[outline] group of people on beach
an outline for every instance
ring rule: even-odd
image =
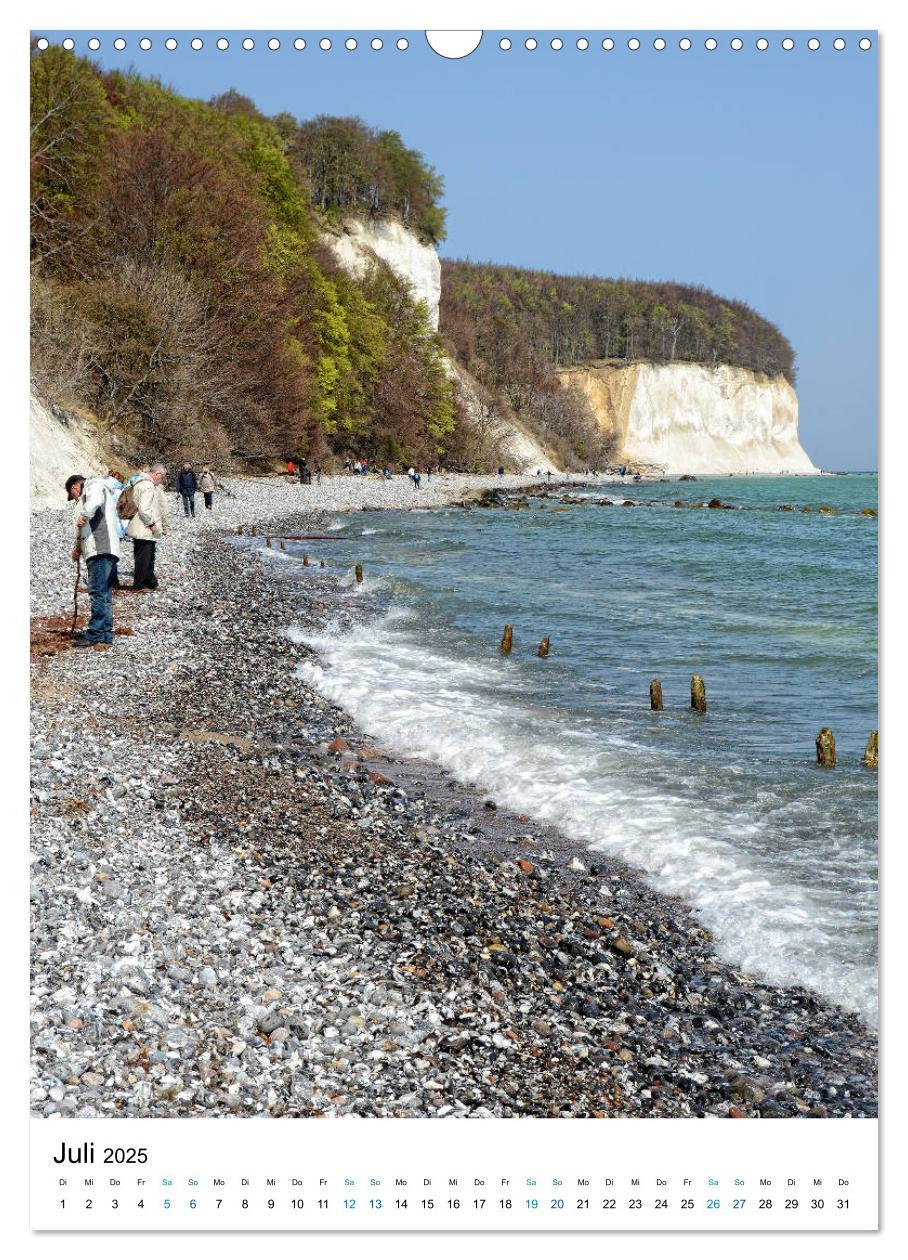
[[[292,460],[288,460],[286,464],[286,470],[289,475],[294,476],[298,473],[299,479],[301,485],[312,485],[313,471],[308,465],[306,457],[302,457],[299,462],[298,469],[296,463]],[[322,468],[320,462],[316,462],[314,470],[314,474],[317,486],[321,484]]]
[[[192,464],[187,462],[183,464],[177,479],[177,492],[181,498],[184,512],[187,517],[195,517],[195,495],[199,490],[203,495],[205,510],[212,510],[213,502],[213,495],[216,488],[216,483],[208,465],[204,466],[200,476],[197,480]]]
[[[366,476],[372,473],[390,481],[394,475],[391,467],[387,464],[381,467],[373,466],[366,457],[356,458],[346,457],[343,467],[345,473],[355,476]],[[323,473],[321,463],[316,462],[314,470],[310,468],[306,457],[301,456],[297,462],[289,458],[285,464],[285,471],[290,476],[299,476],[300,484],[311,486],[314,474],[316,484],[320,486]],[[427,464],[423,472],[415,465],[408,468],[407,475],[415,489],[419,490],[423,474],[430,483],[433,474],[442,471],[439,467],[434,468]]]
[[[79,566],[85,561],[91,610],[89,622],[84,632],[74,637],[74,647],[86,647],[113,643],[113,590],[120,587],[119,566],[123,542],[127,537],[132,541],[134,564],[132,589],[136,591],[154,591],[158,585],[155,569],[157,543],[167,534],[170,521],[169,507],[163,487],[168,472],[163,464],[157,463],[127,479],[117,470],[109,469],[107,474],[89,477],[75,472],[65,482],[67,501],[74,503],[74,524],[75,538],[70,557]],[[206,510],[211,510],[217,483],[209,467],[205,466],[198,480],[190,462],[183,464],[177,479],[177,491],[187,518],[195,518],[195,493],[202,491]]]

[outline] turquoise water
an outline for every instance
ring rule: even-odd
[[[876,1010],[876,775],[859,764],[870,730],[876,726],[877,520],[858,513],[878,504],[875,475],[817,478],[753,478],[593,487],[564,513],[552,499],[519,512],[491,510],[356,514],[335,519],[336,541],[305,544],[309,551],[342,568],[362,561],[368,580],[348,594],[369,604],[371,617],[351,631],[316,638],[320,663],[304,666],[305,676],[393,751],[431,758],[520,812],[557,825],[574,838],[628,861],[660,889],[688,900],[731,964],[778,983],[803,984],[874,1021]],[[840,762],[834,771],[816,767],[814,741],[821,725],[834,729]],[[690,675],[705,677],[709,712],[701,717],[689,709]],[[715,496],[743,511],[675,510],[673,500],[704,501]],[[650,713],[647,688],[653,676],[662,678],[666,710]],[[781,503],[834,507],[837,516],[777,511]],[[514,652],[503,658],[497,648],[505,621],[514,624]],[[602,497],[634,500],[636,509],[595,504]],[[534,654],[544,634],[552,638],[548,660]]]

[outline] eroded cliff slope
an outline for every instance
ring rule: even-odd
[[[668,474],[711,473],[813,474],[818,471],[801,445],[798,434],[798,398],[792,386],[783,376],[770,377],[741,367],[689,364],[622,364],[596,362],[561,370],[561,381],[581,389],[588,400],[603,431],[612,435],[621,459],[629,463],[652,465]]]

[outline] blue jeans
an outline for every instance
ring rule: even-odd
[[[116,573],[117,557],[108,554],[93,557],[87,560],[88,578],[88,586],[91,603],[91,618],[84,637],[93,642],[113,643],[113,611],[112,584]]]
[[[194,515],[194,492],[181,492],[182,503],[184,510],[186,516]]]

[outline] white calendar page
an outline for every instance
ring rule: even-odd
[[[875,1232],[879,1229],[877,659],[878,72],[886,38],[867,15],[667,14],[518,14],[443,21],[229,13],[118,26],[115,15],[31,23],[31,401],[31,1047],[28,1198],[33,1243],[106,1232]]]

